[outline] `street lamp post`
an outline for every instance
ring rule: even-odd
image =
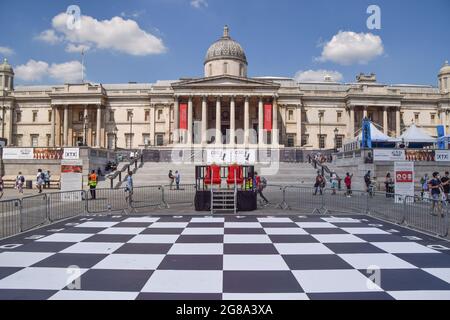
[[[118,131],[117,127],[115,127],[114,132],[114,136],[115,140],[114,145],[114,150],[117,150],[117,137]]]
[[[84,119],[84,138],[83,145],[86,146],[87,146],[87,129],[88,115],[85,115],[83,119]]]
[[[133,113],[130,113],[130,117],[129,115],[130,121],[130,134],[129,138],[130,144],[130,149],[132,149],[132,127],[133,121],[132,123],[133,117]]]

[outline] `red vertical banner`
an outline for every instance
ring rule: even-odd
[[[272,129],[272,115],[273,109],[272,104],[264,104],[264,130],[271,131]]]
[[[187,130],[187,113],[188,105],[185,103],[180,103],[179,108],[179,116],[180,114],[179,121],[179,129],[183,129]]]

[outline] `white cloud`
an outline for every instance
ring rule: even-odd
[[[80,45],[87,46],[93,48],[114,50],[115,51],[137,56],[141,56],[164,53],[167,50],[161,39],[148,32],[142,30],[134,20],[126,19],[117,16],[110,19],[100,21],[88,16],[81,16],[81,28],[67,28],[67,21],[70,16],[65,13],[60,13],[52,19],[52,25],[53,29],[45,31],[41,34],[43,39],[47,39],[48,43],[52,38],[55,42],[56,39],[63,38],[65,42],[73,46],[66,46],[66,51],[78,49]]]
[[[199,9],[200,8],[204,7],[204,8],[208,7],[208,4],[206,0],[191,0],[190,4],[195,8]]]
[[[66,52],[71,53],[80,53],[83,51],[85,52],[89,50],[90,48],[89,46],[81,44],[80,45],[76,45],[72,43],[70,43],[66,46],[65,50]]]
[[[8,47],[0,46],[0,54],[5,56],[9,56],[14,54],[14,50]]]
[[[326,76],[330,76],[332,81],[339,82],[343,80],[343,76],[340,72],[336,71],[327,70],[319,69],[321,70],[316,70],[298,71],[295,75],[294,77],[297,82],[323,82]]]
[[[81,82],[81,63],[75,60],[73,61],[58,64],[53,62],[50,66],[46,61],[36,61],[32,59],[25,64],[17,66],[15,68],[15,73],[17,78],[24,81],[29,82],[34,82],[43,80],[45,78],[51,78],[51,79],[66,83]]]
[[[349,65],[357,63],[360,64],[366,64],[371,60],[383,54],[384,50],[382,41],[379,36],[369,33],[357,33],[349,31],[339,31],[330,41],[324,44],[322,53],[320,57],[316,58],[317,61],[324,62],[329,61],[344,65]]]
[[[54,30],[50,29],[49,29],[42,32],[37,36],[36,35],[35,39],[51,44],[55,44],[59,42],[63,41],[63,37],[57,35]]]
[[[16,78],[27,81],[39,81],[47,75],[49,66],[48,63],[41,61],[36,61],[31,59],[24,65],[19,65],[14,68]]]

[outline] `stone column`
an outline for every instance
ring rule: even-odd
[[[83,133],[83,142],[85,142],[87,146],[88,144],[88,129],[89,131],[88,124],[88,110],[87,105],[84,105],[83,125],[83,129],[82,127]],[[86,131],[85,129],[86,126]]]
[[[248,145],[249,141],[249,97],[247,96],[245,97],[244,108],[244,144],[247,145]]]
[[[367,106],[363,106],[363,119],[367,117],[367,109],[368,107]]]
[[[297,142],[296,140],[297,147],[301,147],[301,143],[302,139],[301,140],[302,132],[302,115],[301,104],[298,104],[297,107],[296,112],[297,110],[297,115],[296,134]]]
[[[349,139],[353,139],[354,138],[355,130],[355,119],[354,108],[355,107],[351,106],[349,108]]]
[[[69,114],[68,109],[68,105],[65,105],[64,108],[64,120],[63,127],[63,140],[64,138],[63,144],[64,146],[68,146],[68,120]]]
[[[261,97],[259,98],[258,107],[258,144],[261,145],[263,144],[263,140],[264,134],[263,135],[264,125],[264,119],[263,102],[263,98]]]
[[[400,108],[399,106],[396,110],[396,135],[398,138],[401,134],[400,115]]]
[[[156,121],[155,114],[155,104],[151,103],[150,106],[150,143],[152,146],[156,145],[155,136]]]
[[[220,96],[218,96],[216,102],[216,133],[215,142],[216,144],[220,144],[222,142],[221,137],[221,100]]]
[[[97,111],[96,128],[96,147],[100,148],[101,146],[101,109],[101,105],[97,105]]]
[[[444,127],[444,131],[445,133],[447,132],[446,128],[447,122],[446,111],[447,110],[443,109],[441,111],[441,123]]]
[[[202,144],[206,144],[207,142],[207,120],[208,122],[207,113],[207,96],[203,96],[202,99],[202,109],[201,136],[201,140]]]
[[[388,111],[388,107],[384,107],[383,110],[383,130],[384,134],[388,135],[388,117],[387,113]]]
[[[279,137],[278,128],[278,109],[277,98],[278,97],[274,96],[273,101],[273,116],[272,135],[272,145],[277,146],[278,146],[278,135]]]
[[[187,127],[188,125],[187,132],[187,143],[190,144],[192,143],[192,133],[193,115],[193,97],[191,96],[189,96],[188,105],[188,120]]]
[[[235,97],[233,96],[231,96],[230,107],[230,144],[234,145],[235,143]]]
[[[173,135],[174,143],[179,143],[179,101],[178,96],[175,96],[174,99],[174,127],[173,125],[174,132],[173,130],[174,134]]]
[[[56,146],[56,129],[55,125],[56,119],[56,107],[54,106],[52,106],[52,110],[51,125],[51,146],[54,147]]]

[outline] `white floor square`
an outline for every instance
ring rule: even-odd
[[[365,254],[359,253],[357,254],[339,254],[339,258],[340,257],[355,268],[358,269],[363,269],[365,270],[369,268],[372,269],[376,268],[383,269],[416,269],[417,267],[391,254],[387,253],[371,253]]]
[[[155,270],[159,265],[165,256],[166,255],[160,254],[113,254],[109,255],[93,267],[93,269],[104,269],[127,270]]]
[[[224,226],[226,227],[224,228],[260,228],[262,227],[260,223],[258,222],[225,222]]]
[[[294,222],[289,218],[283,217],[262,217],[257,220],[261,223],[290,223]]]
[[[343,228],[341,229],[351,234],[390,234],[390,233],[380,229],[372,227],[367,227],[357,228],[359,227],[354,228],[350,227],[351,228]]]
[[[326,222],[298,222],[296,223],[299,227],[304,228],[337,228],[336,226],[330,223]]]
[[[51,296],[49,300],[135,300],[140,292],[131,292],[107,291],[71,290],[62,290]]]
[[[292,272],[303,289],[307,293],[322,293],[345,292],[373,292],[382,291],[382,289],[380,288],[357,270],[294,270]]]
[[[84,240],[94,235],[95,234],[74,233],[55,233],[45,237],[37,240],[35,241],[44,242],[79,242]]]
[[[178,239],[179,235],[169,235],[149,234],[143,234],[135,236],[127,243],[174,243]]]
[[[387,293],[393,297],[398,300],[450,300],[450,291],[446,291],[443,290],[439,291],[388,291]]]
[[[223,257],[223,270],[250,270],[254,271],[261,270],[290,270],[283,258],[279,255],[229,255],[225,254]]]
[[[439,278],[448,283],[450,283],[450,268],[423,268],[423,270],[433,275],[434,276]]]
[[[161,218],[157,217],[134,217],[132,218],[128,218],[122,221],[122,222],[131,223],[152,223],[156,222]]]
[[[145,228],[125,227],[114,227],[103,230],[97,234],[109,234],[114,235],[112,234],[119,235],[136,235],[140,233],[145,230]]]
[[[358,223],[361,221],[358,219],[342,217],[329,217],[327,218],[320,218],[323,220],[330,223]]]
[[[45,259],[54,254],[54,253],[30,252],[4,252],[0,254],[0,267],[27,267],[32,265]]]
[[[244,244],[255,243],[272,243],[270,239],[267,235],[263,235],[243,234],[225,234],[224,237],[224,243],[240,243]]]
[[[438,253],[439,251],[434,250],[415,242],[372,242],[373,245],[387,252],[392,253]]]
[[[168,253],[169,254],[176,255],[174,254],[181,255],[219,255],[223,254],[224,249],[223,248],[223,244],[219,243],[175,243],[171,248]]]
[[[65,253],[70,253],[91,254],[89,253],[96,254],[111,254],[116,250],[124,244],[122,243],[118,243],[96,242],[81,242],[73,245],[60,252]]]
[[[275,300],[309,300],[308,296],[304,293],[223,293],[222,297],[224,301],[225,300],[252,300],[256,301]]]
[[[60,290],[64,288],[74,280],[78,275],[82,275],[88,269],[77,269],[77,273],[70,273],[67,268],[38,268],[30,267],[19,271],[5,278],[0,280],[0,289],[25,289],[56,290]]]
[[[191,218],[191,223],[223,223],[225,220],[226,219],[222,217],[218,217],[208,216],[206,217],[197,217]]]
[[[75,227],[79,227],[90,228],[88,227],[97,228],[108,228],[113,226],[119,223],[120,222],[115,222],[97,221],[90,221],[82,223],[81,223],[75,226]]]
[[[360,243],[367,242],[362,239],[354,235],[348,234],[313,234],[315,235],[311,235],[320,242],[323,243]]]
[[[307,235],[308,233],[306,231],[301,228],[264,228],[266,234],[273,235]]]
[[[149,228],[186,228],[188,224],[188,222],[156,222],[149,226]]]
[[[322,254],[335,254],[330,249],[321,243],[274,243],[275,247],[280,254],[288,255],[292,254],[299,255],[303,254],[307,255]]]
[[[224,233],[224,228],[185,228],[182,232],[183,235],[223,235]]]
[[[156,270],[147,282],[141,292],[170,293],[221,293],[223,286],[223,278],[222,271],[193,270],[189,271],[181,270]]]

